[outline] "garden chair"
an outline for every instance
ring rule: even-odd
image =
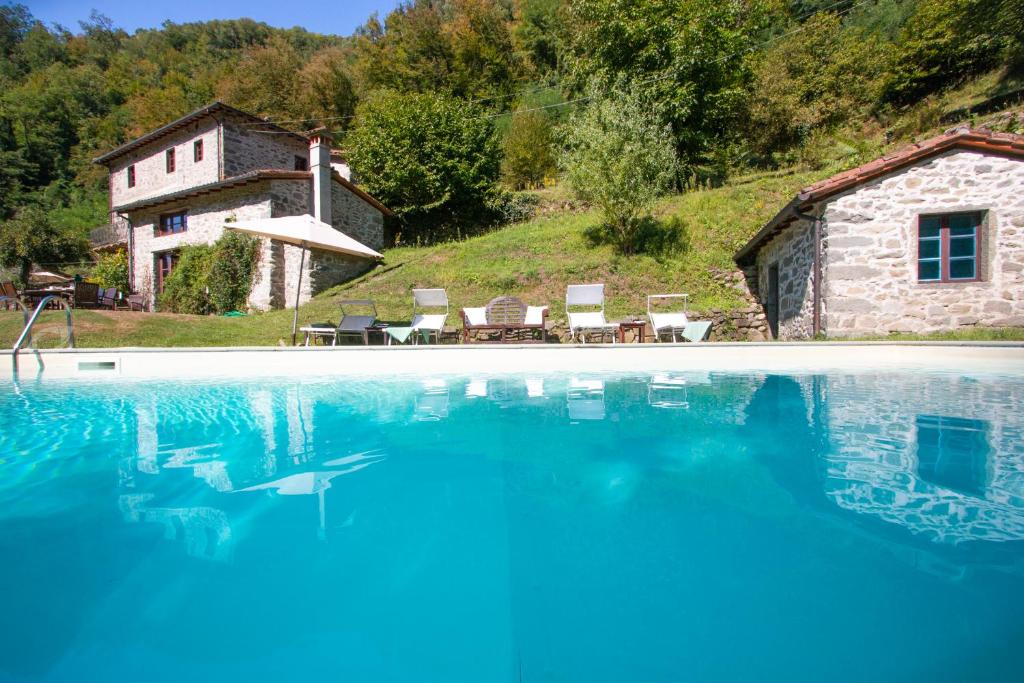
[[[603,284],[589,284],[585,285],[568,285],[566,296],[566,310],[570,332],[570,340],[574,342],[578,334],[581,343],[586,343],[586,334],[595,332],[603,335],[610,332],[612,336],[612,343],[615,343],[619,325],[606,321],[604,306],[605,300]],[[573,311],[573,307],[585,307],[592,308],[596,306],[600,307],[600,311]]]
[[[439,342],[441,334],[446,323],[449,312],[449,303],[445,290],[440,288],[432,289],[413,289],[413,317],[411,327],[413,334],[413,344],[418,343],[420,335],[429,343],[430,336],[433,335],[435,341]],[[418,311],[429,309],[436,311],[443,308],[445,313],[423,313]]]
[[[673,342],[685,341],[694,342],[702,342],[706,340],[711,330],[711,323],[706,321],[690,321],[686,313],[688,298],[688,294],[657,294],[647,296],[648,316],[650,320],[656,342],[661,341],[662,335],[670,335]],[[681,302],[681,306],[671,306],[677,302]],[[668,311],[664,306],[668,303]],[[659,304],[663,305],[659,311]]]

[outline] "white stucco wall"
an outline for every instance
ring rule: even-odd
[[[925,333],[969,326],[1024,326],[1024,161],[968,151],[950,151],[861,186],[828,201],[824,208],[823,328],[830,338],[901,332]],[[982,246],[978,263],[983,281],[974,283],[922,283],[917,280],[918,218],[923,214],[983,211]]]

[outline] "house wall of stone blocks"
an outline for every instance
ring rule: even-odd
[[[283,170],[295,170],[295,158],[299,157],[308,163],[309,149],[306,142],[295,137],[277,132],[269,132],[250,120],[240,118],[235,115],[229,115],[224,118],[222,135],[224,147],[224,177],[230,177],[256,170],[276,169]]]
[[[129,152],[112,162],[109,175],[110,206],[115,207],[205,184],[216,182],[222,178],[219,166],[219,126],[213,118],[203,118],[138,149]],[[166,150],[175,149],[175,171],[168,174],[166,164]],[[203,140],[203,156],[201,161],[194,161],[194,144],[196,140]],[[135,169],[135,187],[128,188],[128,169],[132,165]]]
[[[179,249],[185,245],[212,244],[223,234],[225,222],[229,220],[239,221],[271,217],[273,198],[265,182],[263,187],[245,186],[224,191],[202,198],[195,198],[178,203],[173,202],[130,214],[134,233],[133,249],[136,290],[146,296],[151,305],[155,305],[156,292],[155,259],[158,254]],[[266,260],[270,251],[265,243],[249,304],[256,308],[268,308],[271,297],[271,265]],[[169,235],[157,235],[160,215],[188,210],[186,232]]]
[[[1024,161],[967,151],[951,151],[861,186],[829,201],[825,209],[823,324],[828,337],[848,337],[899,332],[926,333],[970,326],[1024,326]],[[978,264],[982,281],[967,283],[926,283],[917,280],[918,219],[921,215],[951,213],[977,210],[984,216]]]
[[[974,326],[995,327],[1024,327],[1024,160],[964,150],[953,150],[903,168],[821,202],[806,213],[821,215],[821,332],[832,339],[904,333],[930,333]],[[809,221],[796,220],[768,242],[757,252],[758,288],[762,304],[767,303],[769,265],[779,264],[779,339],[807,339],[813,335],[813,227]],[[981,279],[977,282],[919,282],[916,268],[920,216],[978,211],[982,216],[981,241],[977,263]]]
[[[769,268],[776,263],[779,271],[778,334],[779,339],[801,339],[813,336],[813,227],[809,221],[796,221],[768,242],[759,252],[757,257],[758,275],[757,288],[763,305],[770,304],[769,281]]]
[[[303,179],[261,180],[197,198],[189,198],[130,213],[134,231],[135,286],[155,307],[156,299],[155,257],[160,253],[177,250],[186,245],[211,244],[223,235],[225,222],[308,214],[310,210],[310,181]],[[357,276],[374,266],[371,260],[312,249],[307,252],[300,281],[299,275],[303,260],[302,248],[261,237],[261,251],[248,304],[257,311],[294,305],[296,288],[299,287],[299,300],[304,303],[320,292]],[[379,211],[338,184],[334,196],[354,198],[350,204],[343,204],[342,212],[349,210],[354,215],[348,219],[352,232],[342,231],[372,247],[379,248],[383,243],[383,217]],[[160,216],[183,210],[188,212],[186,232],[170,235],[157,235]]]

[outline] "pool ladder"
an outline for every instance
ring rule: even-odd
[[[33,313],[29,315],[29,309],[20,298],[12,297],[0,297],[0,304],[9,305],[13,303],[23,311],[25,322],[22,332],[12,348],[12,367],[14,375],[17,376],[19,371],[19,354],[22,348],[31,341],[31,333],[34,325],[42,312],[51,301],[55,302],[65,310],[67,330],[67,348],[74,348],[73,320],[71,308],[66,300],[62,297],[54,295],[48,295],[41,300]],[[40,370],[44,369],[42,359],[37,355]]]

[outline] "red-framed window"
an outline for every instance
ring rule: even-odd
[[[170,149],[166,150],[165,156],[166,168],[166,173],[173,173],[176,167],[175,160],[175,152],[174,147]]]
[[[974,282],[980,280],[980,255],[982,251],[982,216],[980,212],[967,212],[936,215],[923,215],[919,217],[918,244],[918,282]]]
[[[134,164],[127,167],[127,187],[131,188],[135,187],[136,181],[136,173]]]
[[[193,146],[194,158],[194,162],[198,162],[202,161],[203,157],[203,139],[199,139],[194,141]]]
[[[156,277],[156,289],[159,294],[163,292],[166,279],[171,273],[177,265],[179,258],[179,253],[176,251],[168,251],[155,254],[155,260],[154,269]]]
[[[157,236],[176,234],[186,232],[188,228],[187,223],[187,210],[173,213],[161,215],[159,218],[159,223],[157,227]]]

